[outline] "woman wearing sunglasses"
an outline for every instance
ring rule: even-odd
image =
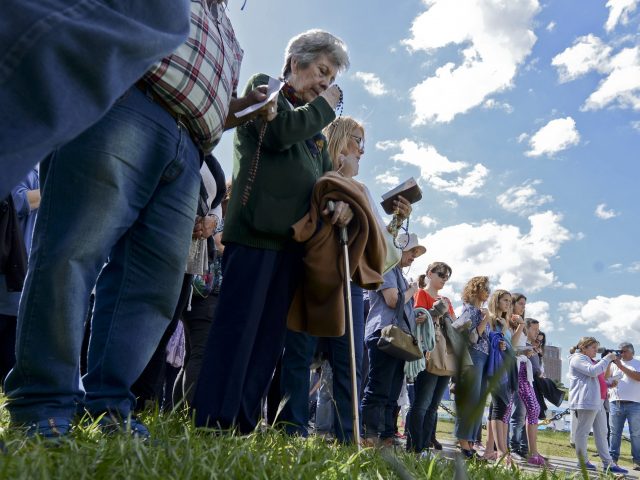
[[[414,401],[409,411],[408,416],[409,439],[407,445],[408,450],[418,453],[432,447],[439,450],[443,448],[435,438],[438,407],[450,380],[451,376],[440,376],[429,372],[425,369],[417,375],[414,381]],[[428,266],[425,277],[426,285],[424,289],[419,289],[414,298],[416,308],[420,307],[430,310],[436,301],[441,298],[447,303],[450,319],[442,318],[433,319],[435,328],[440,328],[440,322],[455,320],[455,314],[449,298],[439,296],[439,292],[445,285],[452,273],[451,267],[443,262],[434,262]],[[443,336],[436,336],[436,341],[446,341]]]

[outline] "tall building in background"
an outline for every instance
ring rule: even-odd
[[[543,359],[545,376],[555,381],[561,381],[562,363],[561,354],[561,350],[559,347],[548,345],[546,345],[544,349],[545,353]]]

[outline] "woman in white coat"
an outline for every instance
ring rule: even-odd
[[[616,357],[615,353],[610,353],[596,363],[595,358],[599,344],[594,337],[582,337],[576,346],[571,348],[569,375],[570,382],[569,391],[569,408],[575,411],[575,418],[577,422],[575,437],[575,448],[579,465],[583,465],[588,470],[596,470],[595,466],[589,461],[587,453],[587,441],[589,433],[593,427],[595,441],[598,454],[602,461],[603,471],[618,474],[624,474],[629,472],[615,464],[609,453],[607,438],[607,423],[604,402],[607,396],[607,385],[604,377],[604,373],[609,365]]]

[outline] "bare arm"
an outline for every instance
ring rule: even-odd
[[[386,303],[390,308],[395,309],[397,306],[398,292],[398,288],[389,288],[381,291]],[[417,289],[413,286],[405,291],[404,296],[404,303],[408,303],[415,293]]]
[[[617,367],[625,374],[631,379],[636,381],[640,381],[640,372],[637,372],[626,367],[620,360],[616,360],[615,362]]]

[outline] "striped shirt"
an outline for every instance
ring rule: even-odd
[[[219,4],[213,0],[211,7],[207,6],[207,0],[191,0],[190,9],[191,13],[190,32],[187,41],[171,54],[150,68],[143,78],[154,91],[175,113],[181,116],[188,127],[197,146],[206,154],[211,152],[221,137],[228,112],[231,98],[236,95],[243,52],[236,38],[230,21],[225,12],[225,3]]]

